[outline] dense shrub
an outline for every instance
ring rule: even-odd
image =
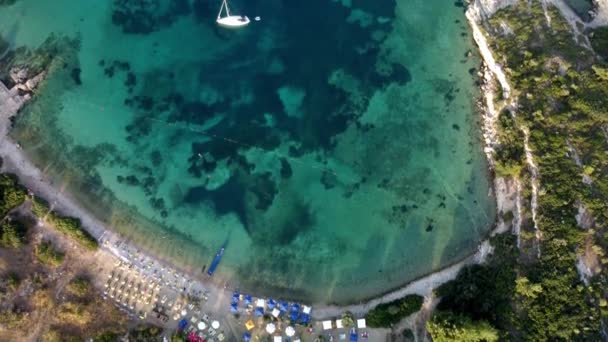
[[[433,315],[432,319],[427,322],[427,329],[434,342],[451,342],[455,341],[464,342],[489,342],[498,341],[499,337],[498,331],[486,321],[474,321],[467,317],[462,315],[455,314],[448,312],[438,312]]]
[[[378,305],[374,309],[370,310],[366,316],[367,324],[371,327],[388,327],[399,322],[402,319],[417,311],[421,308],[423,301],[423,297],[416,295],[409,295],[400,299],[387,303]]]
[[[35,255],[38,261],[43,264],[52,267],[56,267],[60,265],[63,261],[64,257],[63,253],[55,249],[51,242],[47,241],[43,241],[37,245],[35,249]]]
[[[90,250],[94,250],[98,248],[98,242],[92,235],[83,228],[79,219],[71,217],[62,216],[51,210],[47,202],[37,196],[32,199],[32,212],[38,217],[45,220],[59,231],[74,239],[84,247]]]
[[[5,220],[0,226],[0,247],[11,248],[18,248],[22,246],[26,243],[27,230],[27,226],[20,221]]]
[[[0,218],[5,217],[9,211],[21,205],[25,200],[26,196],[26,192],[24,188],[18,183],[18,179],[15,175],[7,174],[0,174]]]

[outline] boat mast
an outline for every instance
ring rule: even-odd
[[[221,18],[221,14],[224,7],[225,7],[227,16],[228,17],[230,16],[229,9],[227,4],[227,0],[223,0],[222,4],[221,5],[219,13],[217,18],[219,19]]]

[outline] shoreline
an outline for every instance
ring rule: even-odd
[[[0,154],[4,160],[3,170],[18,175],[22,184],[51,203],[52,207],[63,214],[79,218],[84,226],[100,243],[100,249],[109,252],[117,258],[124,258],[120,251],[107,246],[104,242],[116,236],[114,232],[88,212],[80,207],[68,194],[54,188],[54,184],[46,179],[41,172],[28,158],[18,145],[8,137],[10,113],[1,109],[0,128]],[[338,316],[347,309],[357,315],[362,315],[375,306],[410,294],[419,294],[425,297],[431,296],[434,288],[454,278],[463,267],[471,264],[482,263],[492,250],[487,239],[480,241],[477,251],[461,260],[439,269],[395,289],[388,291],[362,303],[349,305],[316,305],[312,313],[313,318],[320,319]],[[488,67],[482,67],[483,74],[481,90],[481,97],[485,97],[486,103],[476,114],[482,117],[482,132],[484,139],[484,151],[488,159],[490,174],[493,166],[490,149],[496,136],[492,135],[495,118],[491,108],[485,108],[491,101],[494,91],[490,85],[496,75],[492,67],[495,63],[490,62],[482,51],[483,64]],[[492,177],[493,187],[497,204],[497,213],[508,209],[508,205],[514,206],[507,199],[513,195],[513,189],[502,179]],[[215,283],[196,279],[197,284],[219,295],[233,289],[223,289]],[[158,264],[181,270],[178,266],[147,253],[139,253],[149,260],[153,260]],[[508,226],[498,217],[494,227],[488,232],[488,236],[507,230]],[[476,20],[468,13],[477,5],[471,3],[466,16],[475,36]],[[199,278],[199,276],[188,272],[180,272],[183,278]],[[122,241],[127,249],[140,250],[132,243]],[[483,51],[479,41],[475,39],[478,49]],[[227,295],[225,308],[228,308],[229,300]]]

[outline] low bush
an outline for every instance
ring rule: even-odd
[[[423,301],[423,297],[416,295],[409,295],[400,299],[387,303],[378,305],[374,309],[370,310],[366,316],[367,324],[371,327],[388,327],[399,322],[402,319],[417,311],[421,308]]]

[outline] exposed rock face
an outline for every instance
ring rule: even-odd
[[[474,6],[469,6],[469,10],[477,22],[483,19],[487,19],[493,15],[497,11],[502,8],[515,4],[518,0],[472,0],[471,3]]]
[[[581,202],[577,201],[576,205],[575,206],[577,207],[578,211],[575,217],[577,222],[577,224],[580,228],[587,229],[593,227],[595,222],[593,216]]]
[[[593,20],[588,26],[595,27],[608,25],[608,0],[593,0],[594,8]]]

